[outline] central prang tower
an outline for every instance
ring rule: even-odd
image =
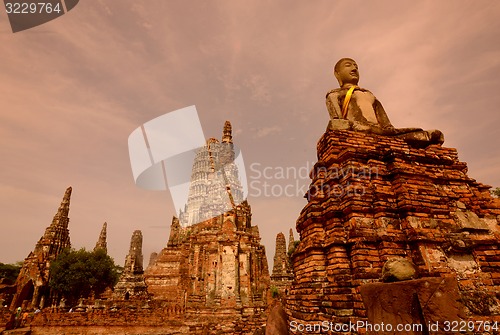
[[[244,327],[255,328],[265,322],[262,314],[267,304],[267,293],[270,280],[264,246],[260,242],[259,228],[251,225],[251,208],[247,201],[243,199],[242,185],[239,181],[231,132],[231,124],[226,120],[221,143],[215,139],[209,139],[206,146],[199,150],[194,161],[188,203],[179,218],[173,218],[167,245],[159,254],[155,261],[145,270],[145,279],[149,292],[155,300],[162,300],[168,305],[178,306],[191,316],[204,317],[208,320],[212,320],[213,316],[230,318],[231,322],[224,323],[232,325],[224,332],[237,334],[244,333]],[[253,318],[251,323],[248,318]]]
[[[188,199],[184,209],[179,212],[179,222],[182,227],[186,227],[212,218],[231,210],[243,202],[244,198],[243,189],[237,167],[235,163],[235,148],[232,139],[232,127],[230,122],[226,120],[223,131],[223,136],[221,142],[214,138],[208,139],[206,145],[197,151],[193,164]]]

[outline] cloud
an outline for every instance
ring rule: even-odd
[[[264,77],[260,75],[253,74],[245,80],[244,85],[249,91],[250,98],[255,101],[263,103],[270,101],[272,95],[269,91],[268,85]]]
[[[271,134],[275,134],[281,132],[282,128],[278,126],[273,126],[269,127],[266,127],[258,128],[254,136],[258,138],[262,138],[267,136]]]

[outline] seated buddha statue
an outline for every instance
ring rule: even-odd
[[[326,96],[326,103],[331,119],[329,125],[329,129],[346,129],[371,133],[389,136],[395,136],[401,138],[411,145],[417,147],[425,147],[431,144],[437,144],[441,145],[444,141],[444,136],[442,132],[438,130],[423,130],[420,128],[395,128],[391,123],[380,101],[368,90],[357,86],[359,79],[358,65],[353,59],[347,58],[342,58],[336,64],[334,68],[334,74],[339,83],[340,88],[329,91]],[[342,122],[336,120],[347,120]],[[341,124],[341,128],[337,127]]]

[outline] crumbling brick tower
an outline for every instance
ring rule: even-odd
[[[276,288],[285,293],[286,287],[290,285],[293,276],[289,259],[289,256],[287,252],[286,241],[284,234],[280,232],[277,234],[276,241],[276,245],[274,258],[273,267],[271,278],[271,286]],[[290,246],[293,242],[293,234],[290,230]]]
[[[179,218],[173,217],[168,244],[158,255],[155,261],[146,269],[145,280],[152,298],[186,311],[187,314],[202,315],[219,327],[224,323],[212,321],[214,315],[227,318],[224,324],[231,324],[233,328],[226,328],[227,333],[239,334],[241,327],[259,328],[246,319],[238,324],[239,319],[255,316],[256,323],[262,325],[261,315],[267,304],[267,292],[270,280],[267,262],[258,227],[251,222],[251,207],[244,198],[237,166],[234,162],[236,154],[232,141],[231,124],[227,120],[224,125],[221,141],[209,139],[206,146],[198,150],[193,163],[189,194],[187,203]]]
[[[69,211],[72,188],[68,187],[65,192],[64,196],[59,208],[52,221],[51,225],[47,227],[44,234],[37,243],[34,250],[26,257],[16,282],[16,293],[11,304],[12,309],[24,305],[27,307],[41,307],[46,306],[50,303],[49,274],[50,263],[56,259],[63,249],[71,247],[68,227],[69,221]]]
[[[318,160],[310,174],[312,181],[308,194],[309,198],[296,223],[301,242],[292,257],[294,279],[287,302],[287,311],[291,322],[305,323],[322,321],[346,323],[370,318],[369,299],[361,295],[361,288],[367,284],[380,282],[383,265],[389,259],[401,257],[413,262],[421,279],[380,284],[379,291],[385,288],[398,286],[400,291],[405,289],[402,285],[414,285],[412,289],[417,300],[412,306],[420,310],[417,321],[425,322],[436,319],[435,312],[449,309],[448,317],[458,320],[477,320],[500,321],[500,241],[499,237],[500,205],[489,193],[489,186],[483,185],[468,177],[466,163],[458,161],[457,150],[435,144],[424,148],[413,147],[400,138],[339,129],[329,129],[320,139],[317,146]],[[430,286],[441,292],[435,297],[448,297],[449,306],[431,307],[422,300],[422,291],[416,287]],[[416,283],[425,279],[427,285]]]
[[[139,299],[148,299],[147,287],[144,280],[143,259],[142,248],[143,238],[141,230],[135,230],[132,235],[130,245],[129,252],[126,257],[123,271],[117,283],[114,288],[113,297],[120,300]]]

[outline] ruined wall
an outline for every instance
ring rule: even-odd
[[[185,315],[183,310],[156,306],[152,308],[135,308],[131,309],[126,307],[115,311],[105,310],[95,310],[87,312],[43,312],[36,315],[30,324],[33,335],[51,335],[55,334],[74,335],[94,335],[98,334],[115,335],[165,335],[182,334],[205,335],[228,334],[264,334],[259,330],[263,328],[262,318],[252,316],[241,316],[233,314],[219,315],[213,314],[195,314]]]
[[[414,263],[420,277],[454,277],[458,283],[459,300],[464,302],[466,317],[499,319],[500,307],[500,263],[499,222],[500,208],[490,195],[487,187],[468,177],[466,164],[458,161],[457,150],[433,145],[425,149],[415,149],[399,138],[342,130],[326,131],[318,143],[318,161],[311,172],[312,183],[308,195],[309,201],[300,214],[296,225],[301,241],[292,258],[295,278],[287,302],[287,312],[292,320],[303,322],[323,320],[345,322],[366,319],[367,311],[360,294],[360,287],[365,284],[379,281],[384,263],[391,258],[402,257]]]

